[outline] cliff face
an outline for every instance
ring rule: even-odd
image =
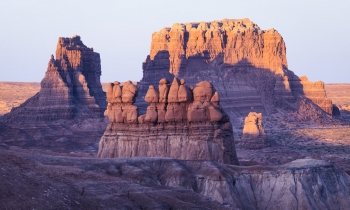
[[[158,91],[154,86],[150,86],[145,97],[145,101],[150,104],[147,108],[146,114],[138,116],[138,107],[132,104],[137,91],[136,87],[131,82],[127,82],[121,88],[118,81],[109,85],[107,93],[107,100],[109,104],[105,113],[108,117],[111,123],[107,128],[99,143],[98,158],[105,158],[128,157],[142,156],[153,157],[167,157],[179,159],[194,160],[208,160],[231,164],[238,164],[233,136],[232,126],[228,117],[219,104],[219,97],[218,93],[214,91],[211,83],[204,81],[196,84],[196,87],[187,87],[184,80],[174,79],[171,85],[164,77],[159,83]]]
[[[148,85],[154,85],[163,77],[170,79],[173,75],[183,78],[192,85],[202,80],[207,80],[211,82],[221,97],[221,104],[231,118],[239,116],[245,116],[251,111],[269,114],[275,112],[275,108],[285,101],[288,103],[296,101],[295,92],[299,91],[298,85],[304,86],[304,93],[314,92],[308,89],[319,85],[302,85],[298,77],[288,69],[285,44],[281,35],[275,29],[262,30],[255,24],[248,19],[241,19],[237,20],[225,20],[209,22],[179,24],[175,24],[170,28],[165,28],[158,32],[153,33],[150,53],[143,65],[143,77],[139,84],[140,95],[145,95]],[[327,113],[332,114],[332,106],[324,95],[305,94],[302,96],[311,97],[313,102],[318,105]],[[146,105],[140,96],[136,102],[141,108],[141,112],[144,113]],[[292,86],[291,83],[299,83]],[[317,89],[321,91],[323,87]]]
[[[246,62],[258,68],[269,68],[275,72],[281,72],[283,67],[287,67],[286,53],[284,41],[279,33],[273,29],[265,31],[259,29],[259,27],[248,19],[242,19],[240,20],[227,20],[208,22],[180,24],[175,24],[170,28],[165,28],[158,32],[152,33],[152,42],[151,46],[150,59],[153,60],[159,51],[166,50],[169,52],[170,66],[170,73],[177,75],[182,71],[181,67],[185,68],[184,63],[189,59],[213,60],[222,54],[224,63],[231,65],[239,64],[244,66]]]
[[[294,77],[295,80],[291,82],[291,84],[293,88],[295,94],[304,95],[308,98],[314,103],[316,104],[323,110],[327,113],[337,115],[336,110],[334,110],[333,105],[331,100],[327,98],[326,93],[325,86],[324,82],[320,81],[316,82],[310,82],[306,76],[302,76],[299,78]]]
[[[59,38],[56,51],[56,60],[52,54],[45,76],[41,82],[41,89],[37,94],[18,107],[13,109],[10,113],[4,116],[4,119],[8,121],[50,121],[60,119],[71,119],[77,116],[99,117],[103,117],[103,111],[106,107],[105,94],[102,89],[100,81],[101,70],[100,57],[98,53],[94,52],[92,48],[89,48],[84,45],[79,36],[75,36],[72,38]]]

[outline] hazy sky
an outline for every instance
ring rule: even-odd
[[[125,1],[119,0],[59,0],[55,1],[43,0],[22,0],[10,1],[0,0],[0,81],[30,81],[39,82],[45,74],[50,55],[55,53],[58,37],[70,37],[76,34],[80,35],[84,44],[100,53],[102,62],[102,81],[120,81],[131,80],[136,81],[142,79],[142,64],[149,52],[152,33],[166,27],[170,27],[175,23],[220,20],[226,18],[249,18],[263,29],[276,28],[286,41],[289,69],[294,71],[298,76],[307,75],[310,81],[322,80],[327,83],[350,83],[350,70],[348,64],[350,60],[350,0],[292,0],[263,0],[181,0],[173,1],[161,0],[137,1],[129,0]]]

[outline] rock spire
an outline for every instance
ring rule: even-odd
[[[244,123],[243,134],[238,144],[242,147],[246,149],[259,149],[270,146],[270,143],[264,130],[262,118],[262,113],[250,112],[246,118],[245,117]]]
[[[76,35],[71,38],[67,38],[59,37],[56,50],[56,58],[51,54],[46,73],[41,83],[41,88],[38,93],[18,107],[13,109],[10,113],[4,116],[4,120],[21,122],[30,121],[51,121],[61,119],[71,119],[78,116],[95,117],[102,117],[106,104],[106,97],[100,82],[101,70],[101,64],[100,55],[84,45],[79,35]]]

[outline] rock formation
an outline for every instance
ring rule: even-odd
[[[187,87],[184,80],[174,78],[169,88],[169,82],[164,78],[159,81],[159,91],[155,89],[155,86],[150,85],[144,98],[147,103],[150,103],[145,114],[140,116],[137,115],[139,109],[132,103],[137,92],[136,87],[129,82],[125,83],[123,87],[120,87],[118,82],[109,85],[107,93],[108,106],[105,113],[111,122],[100,141],[98,155],[99,158],[131,157],[139,156],[158,157],[166,157],[190,160],[209,160],[231,164],[238,164],[234,143],[232,128],[229,118],[219,104],[219,96],[210,82],[204,81],[197,83],[195,87]],[[118,90],[121,88],[122,95],[122,102],[115,101],[110,96],[117,85]]]
[[[77,116],[98,117],[102,117],[106,104],[105,94],[102,89],[100,81],[101,70],[100,55],[84,45],[79,36],[76,35],[71,38],[59,38],[56,50],[56,60],[52,54],[51,56],[45,76],[41,82],[41,88],[39,92],[18,107],[13,109],[10,114],[3,116],[6,121],[51,121],[61,119],[71,119]]]
[[[141,96],[145,95],[149,86],[156,85],[161,78],[173,79],[173,75],[186,79],[188,85],[193,85],[203,80],[211,81],[221,98],[221,105],[232,120],[245,116],[252,111],[269,115],[275,112],[277,108],[295,109],[295,105],[290,104],[304,97],[310,97],[314,104],[320,106],[327,114],[332,114],[332,102],[325,96],[323,85],[319,83],[306,82],[295,75],[288,68],[285,43],[281,35],[274,29],[262,30],[254,23],[248,19],[225,19],[220,21],[193,23],[175,24],[170,28],[165,28],[157,32],[153,33],[150,53],[143,65],[143,77],[138,86]],[[145,113],[147,105],[139,96],[136,101],[141,113]]]
[[[55,156],[28,150],[6,149],[0,148],[0,159],[1,163],[0,178],[0,209],[20,209],[24,208],[51,209],[186,209],[267,209],[271,210],[284,209],[301,209],[305,210],[322,209],[350,209],[350,178],[346,173],[327,161],[308,159],[297,160],[283,165],[275,166],[236,166],[207,161],[197,161],[179,160],[167,158],[135,158],[107,159]]]
[[[250,112],[246,118],[245,117],[244,124],[243,133],[238,145],[246,149],[259,149],[270,146],[270,143],[264,130],[262,118],[262,113]]]
[[[304,95],[317,105],[328,114],[332,114],[337,115],[337,110],[333,108],[332,102],[331,100],[327,98],[326,93],[325,86],[324,82],[320,81],[316,82],[310,82],[306,76],[302,76],[299,78],[295,76],[291,82],[294,92],[301,94],[299,95]]]

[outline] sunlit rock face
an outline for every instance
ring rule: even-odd
[[[290,103],[294,103],[300,97],[311,97],[313,102],[329,114],[332,114],[332,107],[325,95],[316,94],[310,94],[315,86],[321,93],[324,88],[314,83],[305,84],[288,68],[285,43],[281,35],[274,29],[262,30],[254,23],[248,19],[226,19],[218,21],[191,23],[176,23],[170,28],[165,28],[152,34],[151,52],[143,64],[143,77],[138,86],[140,94],[135,103],[140,107],[141,113],[145,113],[147,105],[142,98],[145,94],[149,85],[156,85],[161,77],[171,80],[173,76],[185,79],[190,86],[204,80],[211,82],[221,98],[221,105],[231,119],[247,116],[252,111],[268,115],[275,112],[277,108],[290,108]],[[305,90],[300,93],[300,87]]]
[[[195,87],[188,87],[184,79],[179,80],[175,77],[171,83],[164,78],[159,81],[158,90],[155,86],[150,85],[144,98],[145,102],[149,103],[145,114],[138,116],[138,107],[133,104],[137,91],[136,87],[131,82],[127,82],[121,87],[119,82],[110,83],[108,86],[107,95],[108,106],[105,114],[111,122],[101,139],[99,144],[98,157],[103,158],[132,157],[140,156],[151,157],[165,157],[189,160],[207,160],[230,164],[238,164],[234,142],[232,127],[229,118],[222,108],[219,103],[219,96],[210,82],[204,81],[197,83]]]
[[[79,36],[76,35],[71,38],[59,38],[56,50],[56,59],[52,54],[49,62],[45,76],[41,82],[41,88],[38,93],[18,107],[13,109],[10,114],[3,116],[6,121],[50,121],[61,119],[71,119],[77,116],[96,117],[103,117],[103,112],[106,106],[105,94],[102,89],[100,81],[101,71],[101,64],[100,55],[84,45]]]
[[[239,146],[246,149],[259,149],[270,146],[271,145],[264,130],[262,115],[261,113],[251,112],[250,112],[244,121],[244,125],[242,137],[238,143]]]
[[[324,82],[320,81],[316,82],[310,82],[306,76],[301,76],[300,78],[294,77],[294,80],[291,81],[292,86],[295,91],[293,91],[297,94],[304,95],[317,105],[328,114],[339,115],[339,110],[336,109],[333,105],[331,100],[327,98],[326,93],[325,86]]]

